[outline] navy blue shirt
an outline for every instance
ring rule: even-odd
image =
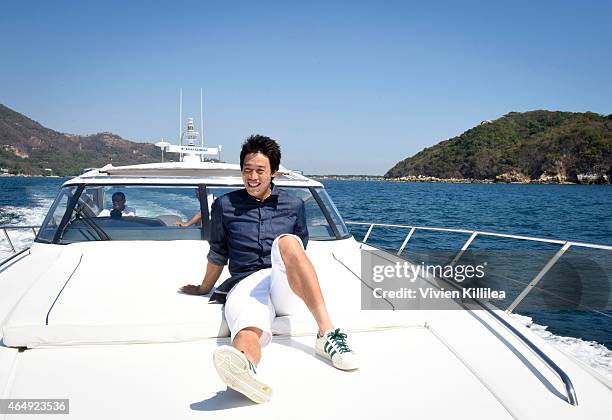
[[[218,198],[212,203],[208,260],[217,265],[226,265],[229,259],[229,269],[231,277],[222,283],[210,298],[224,303],[227,294],[235,284],[254,272],[271,267],[271,250],[274,239],[284,233],[294,234],[300,237],[306,248],[308,240],[308,232],[306,222],[304,202],[297,196],[277,187],[272,183],[271,195],[263,201],[259,201],[247,193],[246,189],[230,192]]]

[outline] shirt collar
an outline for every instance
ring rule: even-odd
[[[271,183],[271,196],[274,195],[278,195],[279,191],[278,187],[272,182]]]
[[[270,199],[270,198],[274,196],[278,196],[279,192],[279,190],[277,186],[272,182],[271,183],[271,194],[267,198],[262,201],[250,195],[246,190],[246,187],[244,190],[244,194],[252,200],[258,202],[258,203],[262,203]]]

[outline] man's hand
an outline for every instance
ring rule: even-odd
[[[207,267],[205,275],[201,285],[186,285],[180,288],[179,291],[186,294],[195,295],[205,295],[209,293],[212,289],[219,277],[224,267],[214,264],[209,261]]]
[[[211,290],[204,290],[198,285],[193,285],[189,284],[182,287],[178,290],[181,292],[192,295],[204,295],[208,294]]]

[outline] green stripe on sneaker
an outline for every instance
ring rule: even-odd
[[[333,350],[333,348],[330,354],[330,357],[334,358],[332,357],[336,354],[336,350]]]

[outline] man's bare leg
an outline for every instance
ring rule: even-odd
[[[233,341],[233,346],[223,345],[216,348],[213,354],[213,362],[221,380],[229,387],[241,393],[253,401],[259,403],[263,403],[270,400],[272,393],[272,389],[257,376],[254,366],[259,362],[261,355],[261,350],[259,342],[259,338],[263,331],[254,327],[247,327],[236,334]]]
[[[282,236],[279,240],[279,248],[287,273],[288,282],[293,292],[302,299],[316,320],[319,330],[319,335],[330,329],[334,328],[327,310],[315,270],[310,260],[297,240],[290,236]]]
[[[233,342],[233,346],[244,353],[249,360],[256,366],[258,365],[261,358],[261,348],[259,340],[262,334],[262,330],[255,327],[247,327],[238,332],[234,338]]]

